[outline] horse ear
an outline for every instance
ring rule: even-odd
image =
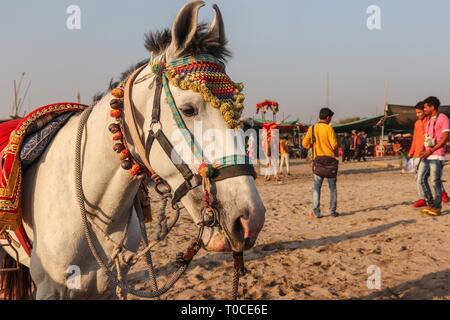
[[[192,1],[184,6],[180,11],[177,16],[173,25],[172,30],[172,40],[167,50],[168,61],[169,60],[176,58],[183,54],[183,53],[192,41],[197,31],[198,25],[198,16],[200,8],[205,5],[205,1]]]
[[[227,44],[227,40],[225,32],[225,28],[224,24],[223,17],[219,8],[218,5],[214,4],[213,7],[215,11],[215,16],[212,22],[208,32],[209,36],[209,38],[213,39],[220,44],[224,46]]]

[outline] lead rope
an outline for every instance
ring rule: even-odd
[[[157,298],[169,291],[186,271],[189,265],[201,248],[201,234],[203,234],[203,228],[200,228],[197,240],[190,246],[185,254],[179,254],[177,261],[179,265],[178,270],[172,274],[165,286],[160,289],[151,291],[146,291],[136,290],[132,288],[127,284],[126,277],[122,272],[121,264],[129,264],[131,260],[135,263],[138,261],[132,258],[128,259],[119,258],[122,248],[116,248],[113,258],[116,270],[116,275],[112,272],[100,256],[93,242],[94,235],[89,225],[88,217],[89,213],[85,206],[85,197],[82,184],[81,155],[82,136],[89,117],[93,109],[92,105],[82,113],[77,131],[75,151],[76,156],[75,161],[75,178],[77,198],[81,214],[84,233],[88,246],[98,265],[107,276],[108,283],[112,288],[116,288],[115,292],[119,299],[126,300],[128,293],[138,297],[153,299]],[[151,266],[153,265],[152,261],[149,261]],[[150,276],[155,273],[150,272]]]
[[[144,221],[144,217],[143,215],[141,203],[139,199],[135,198],[135,207],[139,220],[139,225],[141,233],[141,236],[143,240],[144,244],[147,248],[150,246],[150,242],[149,242]],[[148,269],[150,281],[150,287],[152,291],[157,291],[158,287],[155,270],[153,262],[151,250],[148,250],[145,254],[146,261]],[[140,259],[136,257],[136,260]]]
[[[234,268],[233,276],[232,289],[232,300],[238,300],[239,296],[239,284],[241,276],[245,276],[247,274],[247,270],[245,269],[244,262],[244,257],[243,252],[238,252],[240,253],[233,252]]]
[[[203,163],[199,166],[198,171],[199,174],[202,178],[202,185],[205,196],[205,207],[202,212],[202,222],[203,226],[211,227],[212,228],[219,224],[220,224],[220,218],[218,212],[211,205],[211,179],[214,175],[216,171],[217,167],[206,163]],[[239,296],[239,284],[241,276],[243,276],[248,272],[245,268],[244,261],[244,256],[243,252],[233,252],[234,270],[233,274],[232,287],[232,300],[237,300]]]
[[[88,246],[98,265],[106,275],[110,286],[116,288],[115,293],[121,301],[127,299],[128,294],[138,297],[150,299],[158,298],[169,291],[181,277],[185,273],[193,259],[198,253],[202,247],[202,238],[205,226],[213,226],[219,222],[219,216],[216,210],[213,209],[210,202],[211,188],[210,178],[214,172],[214,166],[207,165],[203,169],[207,169],[206,175],[204,175],[205,202],[206,206],[203,213],[198,235],[196,239],[187,250],[185,254],[181,253],[177,255],[177,260],[178,268],[170,277],[167,282],[162,288],[158,289],[151,255],[150,246],[143,223],[143,219],[139,219],[142,236],[147,248],[142,252],[126,259],[122,255],[123,245],[116,248],[112,258],[116,269],[116,274],[114,274],[100,256],[93,242],[94,235],[92,230],[89,226],[88,215],[90,214],[87,210],[85,204],[85,197],[82,183],[81,152],[82,138],[85,127],[94,107],[92,106],[84,111],[81,116],[76,136],[75,155],[75,178],[77,198],[81,214],[84,233]],[[127,278],[127,274],[122,273],[122,263],[129,267],[136,263],[139,258],[145,254],[149,270],[149,275],[151,283],[151,291],[136,290],[128,285]],[[244,275],[245,271],[243,253],[233,253],[234,266],[233,285],[233,291],[232,296],[233,300],[237,300],[238,296],[239,284],[240,276]],[[176,218],[174,223],[169,227],[168,232],[173,228],[178,218]],[[180,208],[177,205],[177,217],[179,217],[179,212]],[[205,214],[208,214],[208,220],[205,220]],[[201,175],[202,169],[199,171]]]

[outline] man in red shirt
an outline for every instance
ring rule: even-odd
[[[414,208],[421,208],[427,206],[425,199],[425,195],[423,193],[420,182],[417,175],[417,171],[421,161],[421,153],[425,150],[424,141],[425,140],[424,129],[425,116],[424,111],[424,102],[419,102],[416,106],[415,110],[418,120],[415,122],[413,139],[410,151],[409,152],[408,157],[414,159],[414,165],[416,173],[416,182],[419,199],[413,205]]]

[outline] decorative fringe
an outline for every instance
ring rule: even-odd
[[[0,272],[0,296],[3,296],[3,299],[8,300],[31,300],[36,287],[31,277],[29,269],[23,265],[19,264],[19,270],[11,272]],[[16,266],[16,262],[13,258],[8,255],[7,254],[3,261],[2,266],[3,269],[9,268],[13,268]]]

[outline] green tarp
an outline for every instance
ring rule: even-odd
[[[345,124],[337,124],[333,125],[335,132],[339,134],[348,132],[349,133],[353,130],[362,131],[366,131],[364,132],[370,133],[377,129],[377,125],[383,118],[383,116],[376,116],[378,117],[369,118]]]
[[[415,121],[416,122],[417,118],[415,114],[415,107],[413,106],[391,105],[390,103],[387,110],[387,117],[385,123],[385,127],[389,130],[400,130],[409,131],[413,130]],[[441,106],[439,111],[445,114],[450,117],[450,106]]]
[[[337,134],[338,133],[352,132],[352,130],[363,131],[368,133],[381,131],[381,128],[384,122],[386,132],[393,131],[408,132],[412,132],[414,128],[414,125],[417,119],[415,112],[415,106],[407,106],[390,104],[387,109],[386,116],[380,116],[369,118],[346,124],[338,124],[333,126]],[[441,106],[439,110],[443,113],[450,117],[450,106]]]

